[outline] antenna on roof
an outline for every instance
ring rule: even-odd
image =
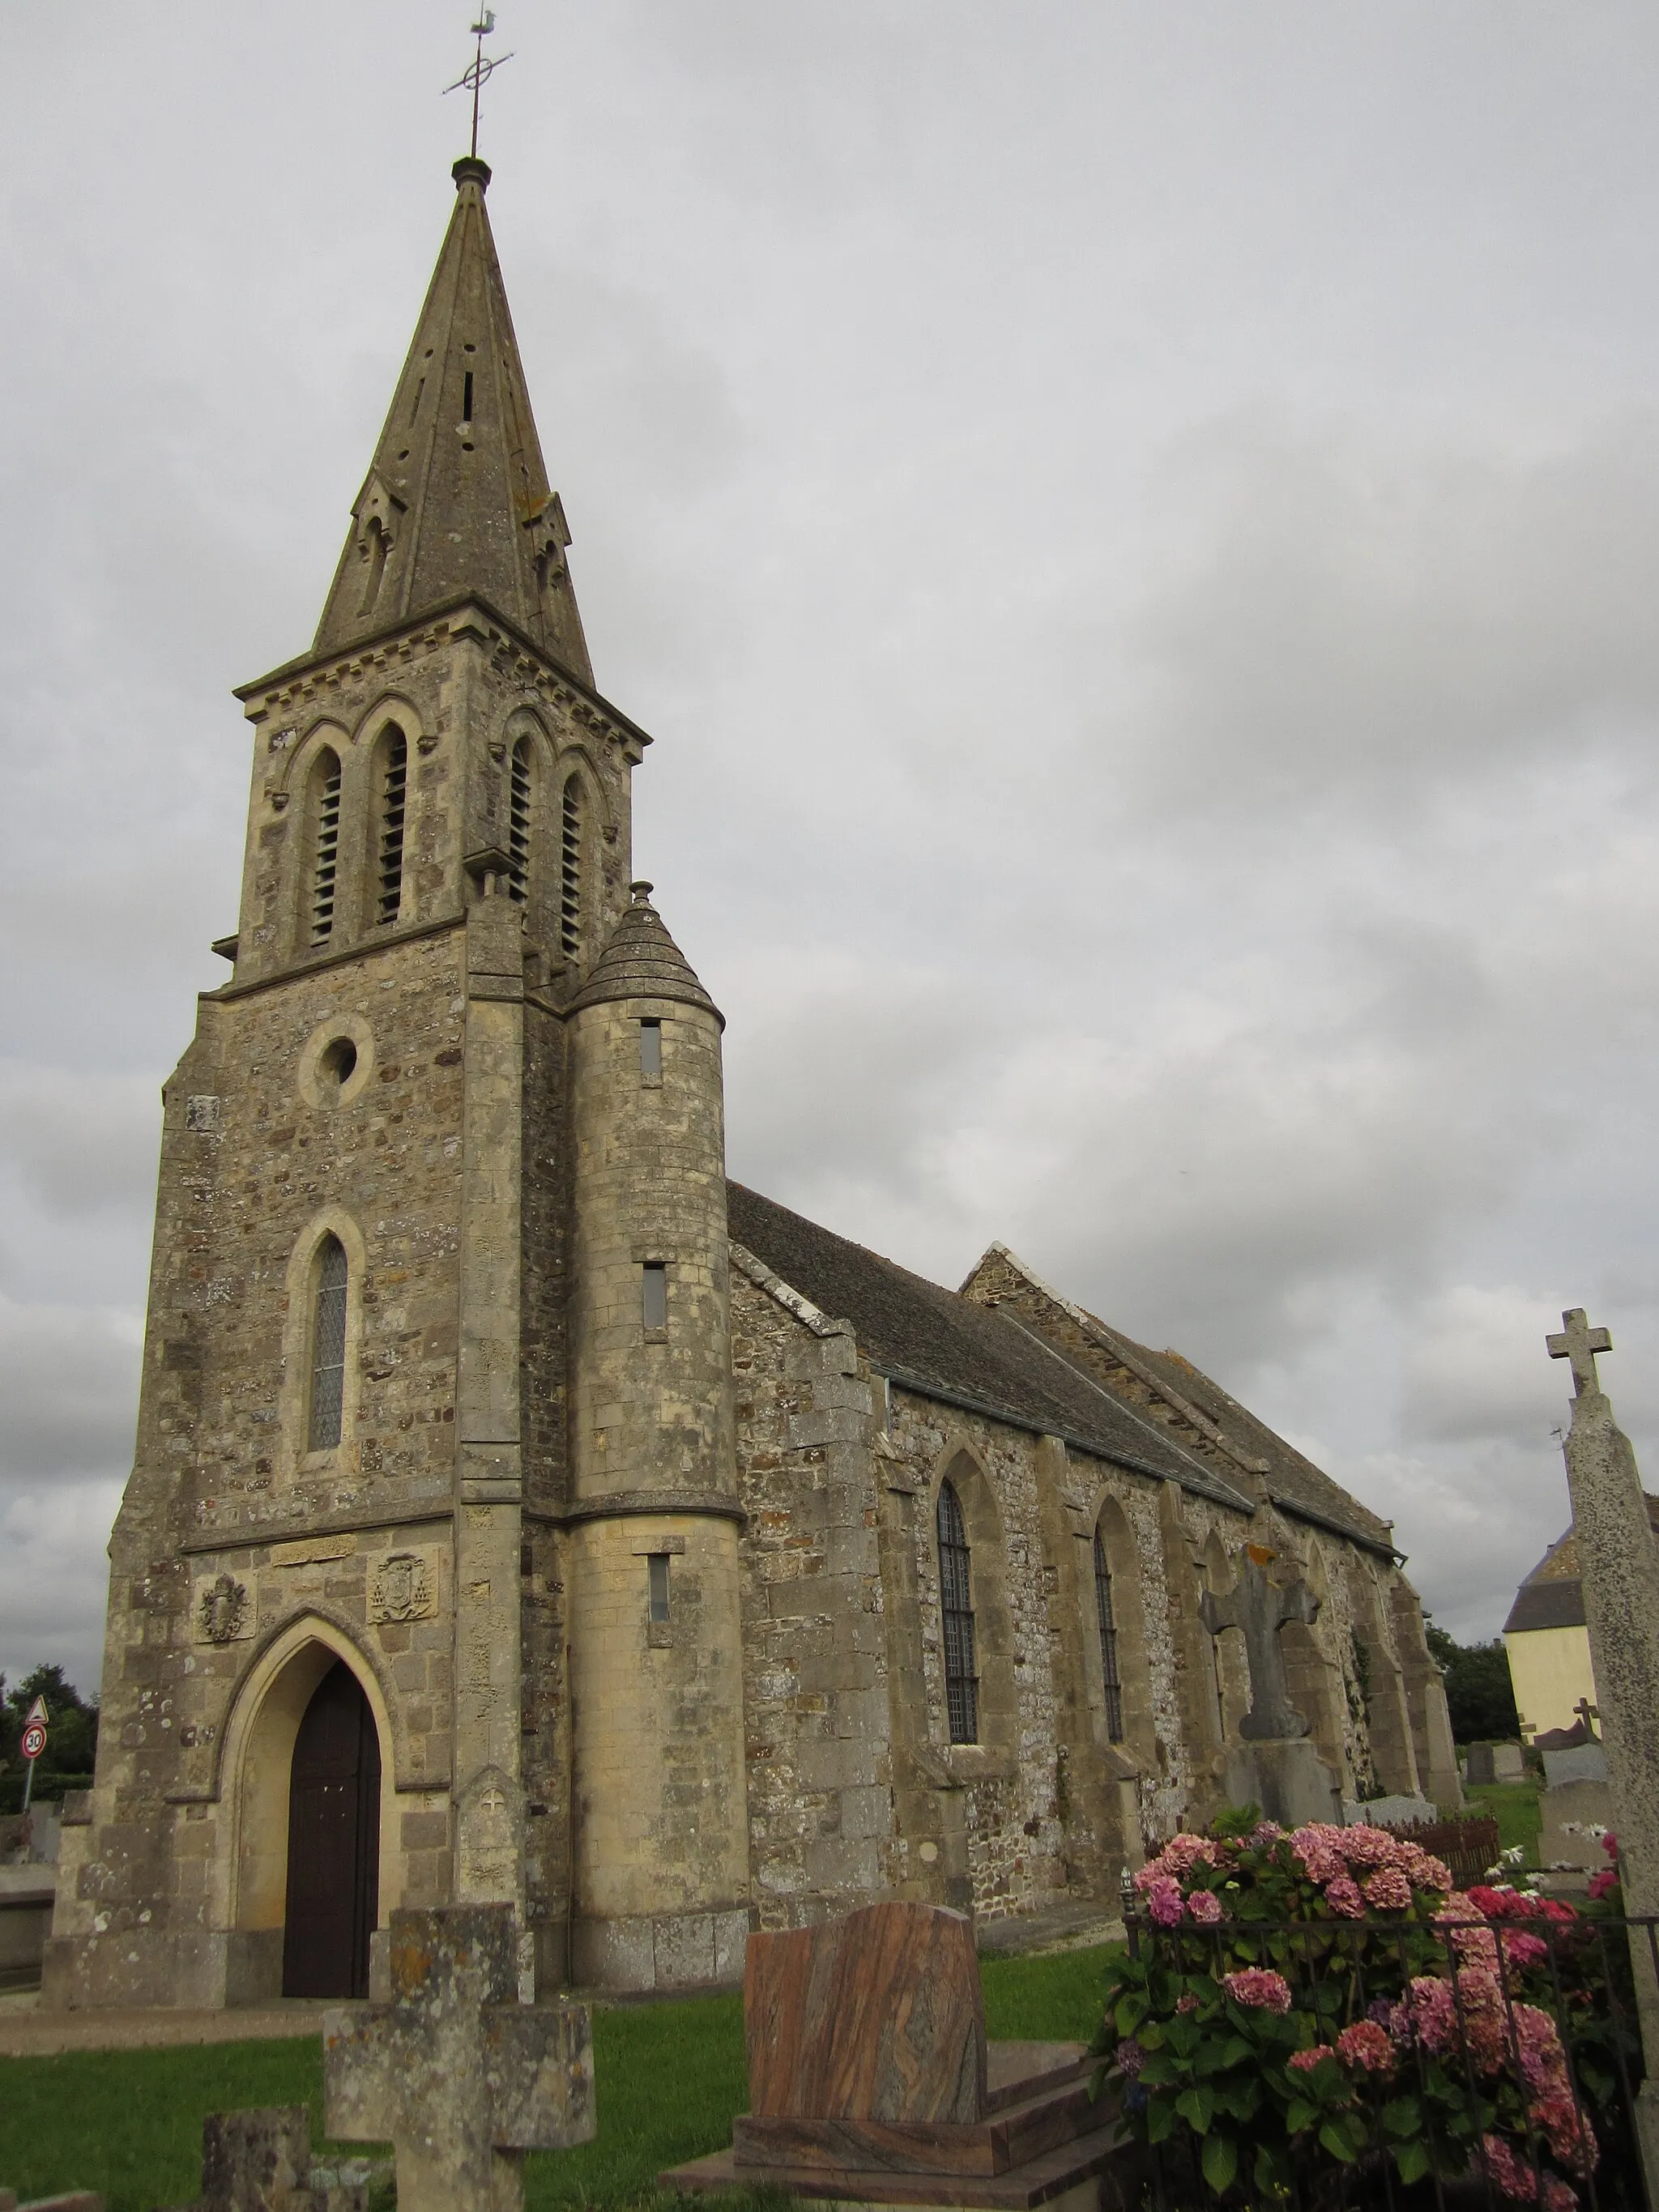
[[[483,54],[483,40],[495,30],[495,16],[493,9],[484,9],[469,28],[477,42],[474,61],[455,82],[444,88],[445,95],[457,89],[470,88],[472,94],[471,155],[475,159],[477,155],[480,89],[494,71],[514,57],[513,52],[489,58]]]

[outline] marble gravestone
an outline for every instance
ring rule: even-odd
[[[1284,1585],[1272,1581],[1267,1570],[1274,1555],[1264,1547],[1250,1544],[1237,1557],[1234,1589],[1220,1598],[1206,1590],[1200,1601],[1200,1618],[1212,1636],[1235,1627],[1243,1635],[1252,1703],[1239,1728],[1244,1743],[1229,1755],[1224,1780],[1227,1798],[1235,1805],[1258,1804],[1266,1816],[1289,1828],[1310,1821],[1343,1821],[1339,1778],[1308,1740],[1310,1723],[1292,1704],[1279,1632],[1287,1622],[1313,1623],[1320,1604],[1300,1579]]]
[[[520,2212],[526,2150],[564,2148],[592,2138],[596,2127],[590,2017],[586,2007],[531,2005],[519,2002],[515,1914],[507,1905],[393,1911],[391,1916],[390,2005],[331,2010],[325,2015],[324,2082],[326,2130],[338,2141],[392,2141],[399,2212]]]
[[[860,2204],[1028,2208],[1045,2203],[1067,2212],[1096,2212],[1101,2172],[1115,2149],[1115,2118],[1091,2100],[1084,2044],[988,2044],[971,1921],[944,1908],[895,1900],[866,1907],[832,1923],[749,1938],[744,1994],[751,2109],[736,2119],[732,2148],[662,2173],[660,2186],[682,2192],[775,2188],[794,2196]]]

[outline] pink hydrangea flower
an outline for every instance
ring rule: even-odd
[[[1252,1845],[1260,1848],[1266,1848],[1279,1839],[1285,1832],[1279,1824],[1271,1820],[1263,1819],[1252,1832],[1249,1841]]]
[[[1406,1874],[1396,1867],[1384,1866],[1370,1874],[1362,1885],[1364,1898],[1375,1908],[1389,1911],[1408,1911],[1413,1902],[1412,1886]]]
[[[1408,1840],[1401,1840],[1399,1844],[1399,1865],[1414,1888],[1435,1890],[1446,1895],[1455,1887],[1453,1876],[1445,1863]]]
[[[1226,1974],[1222,1982],[1228,1995],[1239,2005],[1284,2014],[1290,2010],[1291,1993],[1285,1978],[1273,1969],[1248,1968]]]
[[[1335,2057],[1336,2053],[1330,2045],[1321,2044],[1292,2054],[1286,2063],[1290,2069],[1303,2071],[1310,2071],[1324,2059]]]
[[[1374,1826],[1361,1825],[1335,1832],[1341,1839],[1337,1847],[1349,1867],[1364,1871],[1395,1866],[1398,1862],[1400,1849],[1398,1842],[1388,1831]]]
[[[1138,2076],[1146,2061],[1146,2053],[1138,2041],[1132,2038],[1120,2040],[1115,2050],[1115,2057],[1117,2067],[1125,2075],[1132,2079]]]
[[[1391,2039],[1380,2024],[1367,2019],[1352,2023],[1338,2036],[1336,2047],[1339,2057],[1349,2068],[1370,2074],[1387,2075],[1394,2070],[1397,2057]]]
[[[1178,1925],[1182,1917],[1183,1901],[1179,1882],[1164,1875],[1155,1878],[1148,1887],[1146,1899],[1150,1916],[1158,1925],[1170,1927]]]
[[[1514,1966],[1522,1968],[1540,1965],[1548,1959],[1548,1947],[1543,1939],[1514,1928],[1505,1928],[1499,1936],[1498,1941],[1504,1959]]]
[[[1200,1924],[1213,1925],[1223,1918],[1222,1901],[1212,1891],[1199,1889],[1191,1893],[1186,1902],[1186,1911],[1193,1921]]]
[[[1353,1919],[1364,1919],[1366,1916],[1365,1903],[1358,1886],[1346,1873],[1340,1873],[1327,1883],[1324,1893],[1326,1901],[1334,1913]]]
[[[1310,1823],[1292,1832],[1290,1842],[1294,1855],[1310,1880],[1323,1884],[1346,1873],[1346,1863],[1340,1844],[1344,1832],[1327,1823]]]
[[[1178,2014],[1191,2014],[1199,2009],[1199,1998],[1190,1991],[1182,1994],[1176,2001],[1176,2010]]]

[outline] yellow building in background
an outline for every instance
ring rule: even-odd
[[[1576,1536],[1571,1527],[1522,1583],[1504,1626],[1504,1635],[1515,1698],[1523,1734],[1532,1736],[1574,1728],[1580,1721],[1579,1705],[1597,1704],[1584,1607]],[[1650,1526],[1659,1532],[1659,1498],[1649,1494],[1647,1501]]]

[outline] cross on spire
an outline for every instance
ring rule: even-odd
[[[1584,1309],[1575,1309],[1563,1312],[1563,1332],[1547,1335],[1547,1349],[1552,1358],[1567,1358],[1571,1362],[1577,1396],[1599,1392],[1599,1382],[1595,1362],[1597,1354],[1613,1350],[1610,1334],[1605,1327],[1589,1328]]]
[[[468,27],[477,43],[474,61],[456,82],[445,88],[445,95],[457,89],[470,88],[472,94],[471,157],[477,158],[479,120],[479,98],[481,88],[495,69],[513,58],[513,53],[487,58],[483,52],[483,40],[495,29],[495,17],[493,9],[483,9],[478,20]]]

